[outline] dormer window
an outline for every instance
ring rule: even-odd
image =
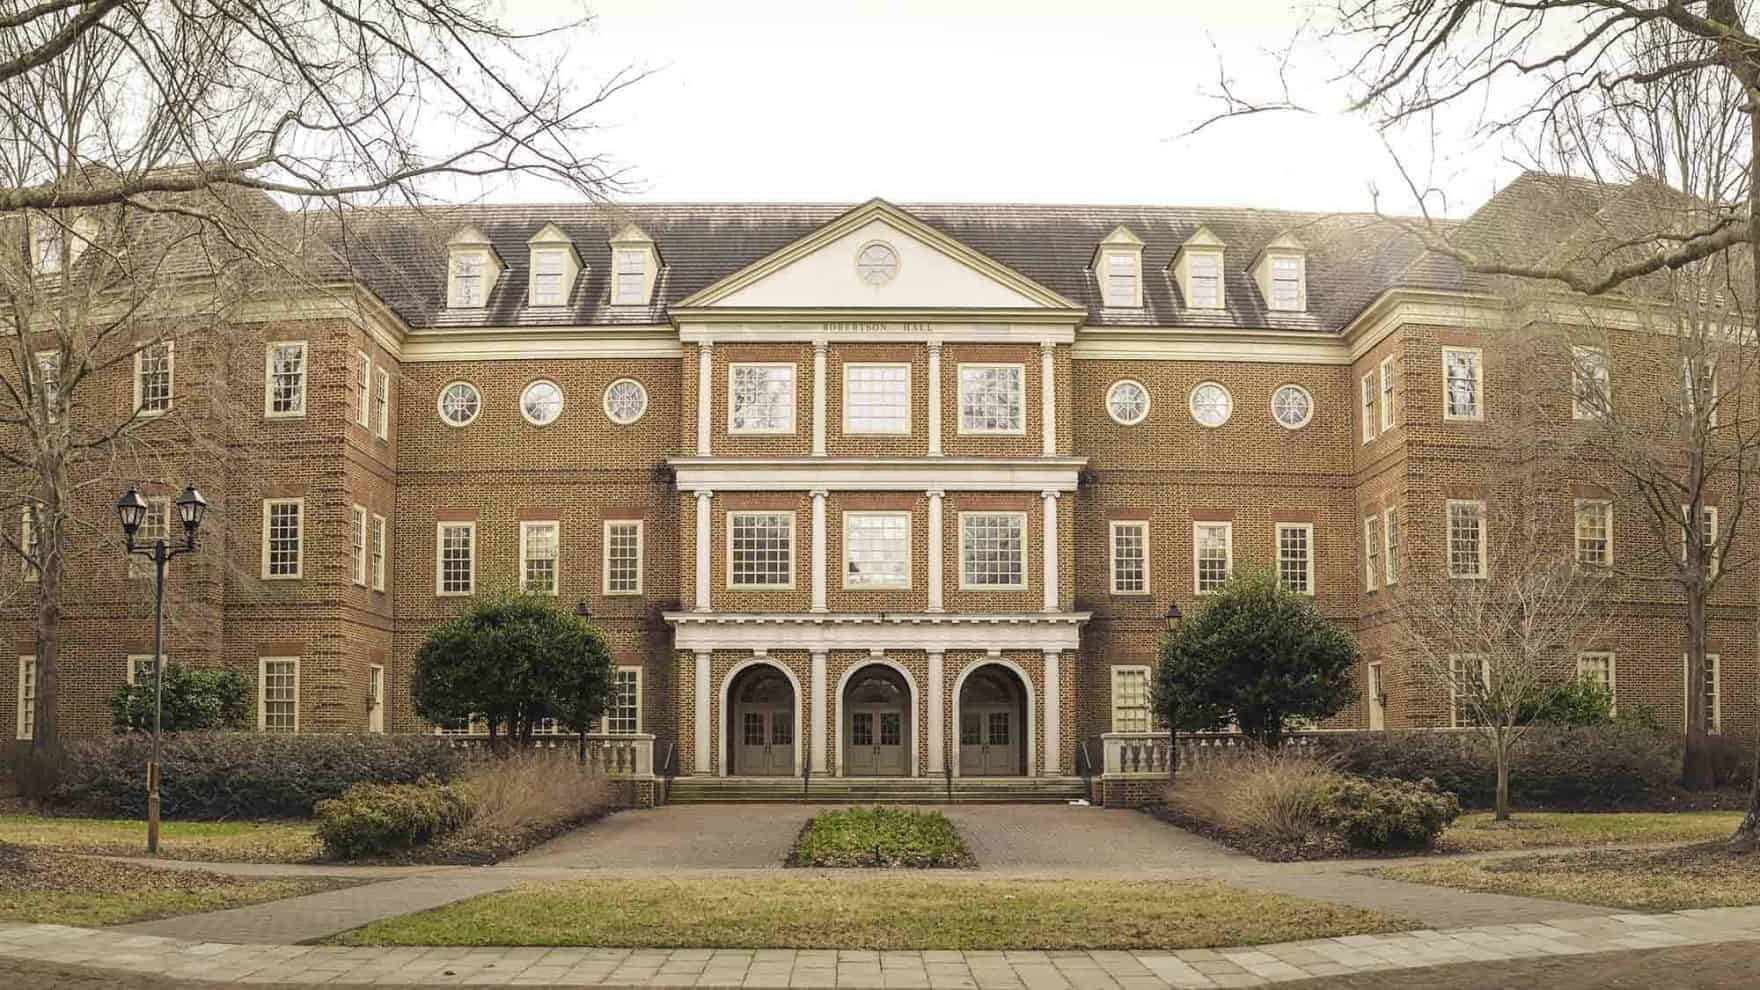
[[[1301,259],[1293,256],[1273,257],[1271,265],[1271,285],[1270,302],[1271,308],[1279,310],[1303,310],[1302,295]]]
[[[45,220],[33,225],[34,259],[37,273],[45,275],[60,273],[62,266],[64,232],[60,226],[51,221]]]
[[[1265,247],[1254,267],[1254,275],[1269,309],[1275,311],[1301,312],[1306,310],[1305,267],[1305,247],[1286,233],[1278,237]]]
[[[1098,246],[1094,260],[1094,270],[1099,281],[1104,306],[1108,308],[1137,308],[1143,306],[1141,270],[1141,257],[1143,241],[1122,224],[1113,230]]]
[[[582,267],[572,242],[564,232],[554,224],[547,224],[527,242],[530,248],[530,276],[527,294],[527,307],[554,307],[568,304],[575,282]]]
[[[1136,256],[1118,253],[1111,253],[1107,256],[1106,273],[1106,305],[1128,307],[1135,305],[1138,295],[1138,266]]]
[[[458,232],[448,241],[449,269],[447,304],[449,308],[468,309],[485,307],[504,266],[487,237],[473,225]]]
[[[534,251],[532,258],[532,281],[529,300],[531,306],[548,306],[561,305],[564,301],[562,287],[563,259],[561,250]]]
[[[477,254],[466,254],[455,257],[453,261],[451,306],[455,308],[473,308],[483,306],[485,297],[483,281],[484,258]]]
[[[1182,245],[1170,266],[1170,271],[1178,285],[1186,308],[1191,309],[1221,309],[1225,307],[1224,268],[1224,243],[1204,226],[1200,226]]]
[[[616,306],[645,306],[651,303],[662,263],[657,247],[649,236],[632,224],[620,231],[610,242],[612,261],[610,303]]]

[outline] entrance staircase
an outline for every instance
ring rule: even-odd
[[[1081,777],[1011,777],[953,778],[950,789],[946,777],[812,777],[804,783],[800,777],[732,777],[682,776],[672,779],[667,795],[668,803],[808,803],[843,804],[1062,803],[1088,797],[1087,785]]]

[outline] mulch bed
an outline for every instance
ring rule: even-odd
[[[1216,823],[1190,815],[1167,806],[1149,806],[1142,809],[1160,821],[1200,835],[1266,862],[1289,862],[1377,856],[1374,852],[1353,849],[1334,836],[1319,841],[1299,844],[1278,843],[1260,836],[1226,828]],[[1398,851],[1378,855],[1402,855]]]
[[[426,845],[380,857],[348,861],[352,865],[388,864],[399,865],[492,865],[531,850],[553,839],[603,818],[610,811],[600,811],[586,816],[532,821],[510,830],[493,830],[481,828],[469,828],[448,834]]]

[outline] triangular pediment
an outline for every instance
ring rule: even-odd
[[[680,301],[674,308],[759,309],[1079,309],[1077,304],[882,200],[873,200],[846,213],[809,234]]]

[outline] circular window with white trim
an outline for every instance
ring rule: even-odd
[[[644,415],[648,402],[648,398],[645,388],[640,382],[630,378],[623,378],[613,382],[607,387],[603,400],[604,410],[608,418],[619,425],[631,425]]]
[[[1275,420],[1282,426],[1291,430],[1297,430],[1307,425],[1312,418],[1314,407],[1312,396],[1303,386],[1287,384],[1278,388],[1272,396],[1271,409]]]
[[[894,248],[885,242],[875,241],[865,245],[859,250],[856,262],[857,273],[865,284],[876,287],[887,283],[896,277],[899,267],[899,258]]]
[[[1189,398],[1189,409],[1194,420],[1203,426],[1211,428],[1219,427],[1228,421],[1232,413],[1232,396],[1224,386],[1215,382],[1208,381],[1198,384],[1192,391]]]
[[[539,379],[528,384],[522,394],[520,401],[520,410],[523,417],[535,426],[547,426],[559,417],[563,407],[563,392],[553,381]]]
[[[448,384],[441,390],[437,398],[437,410],[442,421],[451,427],[464,427],[474,421],[480,413],[482,405],[480,392],[475,385],[464,381],[456,381]]]
[[[1145,419],[1149,411],[1151,402],[1149,394],[1144,385],[1138,381],[1126,379],[1114,382],[1108,390],[1106,404],[1108,413],[1115,422],[1125,426],[1137,425]]]

